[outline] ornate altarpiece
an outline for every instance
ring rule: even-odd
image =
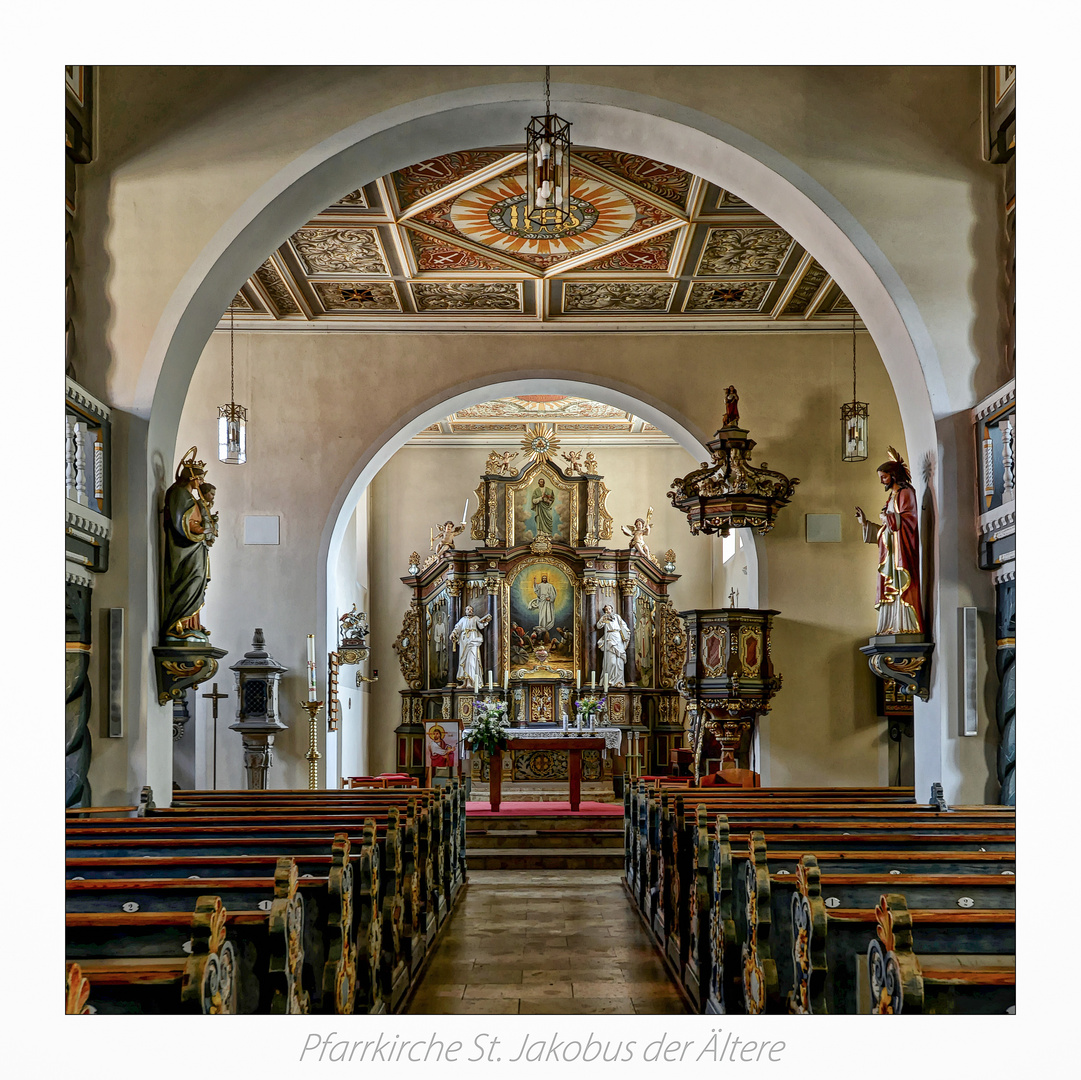
[[[613,536],[613,522],[604,505],[608,491],[591,453],[581,471],[571,463],[566,472],[550,459],[555,447],[544,440],[527,447],[532,457],[517,471],[493,454],[475,492],[479,507],[471,519],[471,538],[482,543],[471,550],[451,550],[422,564],[416,555],[403,582],[413,593],[395,646],[408,690],[402,691],[402,720],[397,729],[397,768],[417,774],[423,771],[423,723],[438,718],[469,724],[475,691],[455,681],[460,654],[452,646],[452,631],[469,606],[477,617],[491,616],[482,630],[482,697],[507,701],[512,726],[533,731],[562,729],[564,715],[573,724],[580,677],[582,695],[589,693],[592,672],[600,694],[602,662],[597,621],[609,603],[629,627],[624,686],[608,688],[607,720],[625,733],[622,746],[645,750],[645,760],[635,762],[636,773],[667,762],[667,747],[683,730],[676,680],[682,677],[685,647],[681,621],[668,596],[668,587],[679,578],[649,557],[602,545]],[[504,780],[566,779],[565,752],[513,751],[503,755]],[[612,755],[584,751],[583,780],[606,779],[613,775]],[[486,779],[487,760],[477,757],[472,764],[478,779]]]

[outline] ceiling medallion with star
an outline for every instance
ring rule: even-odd
[[[556,437],[554,428],[547,425],[528,425],[521,444],[522,450],[526,453],[531,464],[547,460],[555,455],[559,448],[560,440]]]

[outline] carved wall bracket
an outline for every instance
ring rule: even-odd
[[[159,704],[166,704],[172,700],[183,700],[186,690],[213,677],[217,673],[219,660],[227,655],[227,650],[207,644],[197,644],[153,647]]]
[[[935,644],[925,640],[903,640],[914,635],[882,635],[870,638],[868,645],[860,647],[860,651],[867,657],[871,671],[881,679],[893,681],[901,694],[911,697],[917,696],[926,701],[929,695],[931,666],[930,659]]]

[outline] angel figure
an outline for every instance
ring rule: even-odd
[[[459,524],[449,520],[444,523],[433,527],[431,541],[435,548],[434,560],[440,559],[448,552],[454,549],[454,538],[465,530],[465,521]],[[434,538],[437,532],[440,538],[436,542]]]
[[[632,553],[636,552],[646,558],[650,558],[650,552],[645,539],[651,531],[653,507],[649,506],[645,519],[637,517],[633,525],[622,525],[621,530],[630,540],[629,548]]]
[[[576,473],[581,474],[583,470],[581,461],[582,451],[570,451],[561,454],[561,456],[568,464],[565,470],[568,475],[572,475]]]

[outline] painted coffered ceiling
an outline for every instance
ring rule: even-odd
[[[423,161],[347,193],[279,246],[242,286],[231,307],[238,329],[296,330],[319,329],[669,329],[804,330],[848,328],[851,324],[852,306],[824,269],[783,229],[742,200],[685,170],[624,152],[593,148],[573,148],[570,222],[559,229],[536,229],[525,220],[524,153],[517,147],[472,149]]]
[[[676,445],[672,439],[655,426],[619,408],[581,397],[558,395],[531,394],[495,399],[459,410],[415,435],[409,444],[416,446],[520,446],[528,428],[545,427],[557,438],[566,441],[568,446],[613,445]]]

